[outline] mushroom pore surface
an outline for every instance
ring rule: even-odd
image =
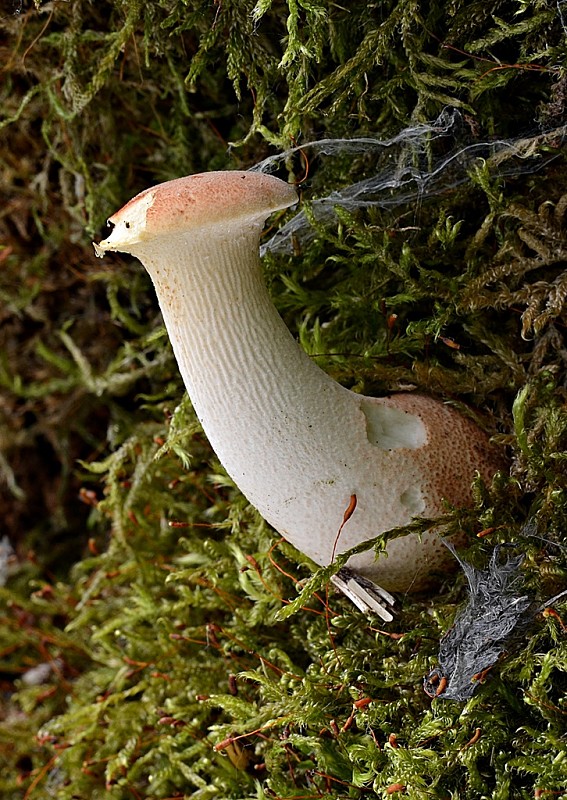
[[[334,555],[420,516],[434,519],[444,512],[447,503],[460,506],[471,503],[471,484],[477,472],[488,480],[502,463],[501,455],[477,426],[438,400],[411,392],[379,398],[361,396],[337,384],[300,349],[272,304],[263,279],[259,256],[259,235],[269,214],[297,202],[295,189],[271,175],[233,171],[195,175],[165,183],[142,192],[111,217],[112,233],[95,247],[98,255],[115,250],[131,253],[142,261],[153,281],[173,349],[191,401],[218,458],[249,501],[278,532],[321,566],[331,562]],[[420,538],[413,534],[392,540],[377,560],[372,550],[352,558],[348,566],[391,591],[422,590],[453,561],[451,555],[434,532]],[[354,495],[357,504],[341,530],[341,523]]]

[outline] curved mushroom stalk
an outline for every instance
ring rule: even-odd
[[[310,360],[298,346],[272,304],[262,276],[258,250],[260,233],[268,214],[296,203],[296,190],[273,176],[236,171],[206,173],[171,181],[142,192],[109,219],[114,228],[108,238],[95,247],[100,257],[107,251],[125,251],[140,259],[152,277],[179,368],[196,412],[219,459],[249,501],[278,532],[320,565],[330,564],[336,554],[420,516],[433,518],[443,513],[444,501],[461,506],[471,502],[471,484],[477,470],[488,480],[501,462],[486,436],[474,424],[435,399],[411,393],[378,398],[361,396],[340,386]],[[435,533],[419,538],[412,535],[389,542],[386,557],[367,552],[350,560],[349,567],[391,591],[419,590],[451,562],[451,556]],[[354,495],[357,506],[337,537],[345,512]]]

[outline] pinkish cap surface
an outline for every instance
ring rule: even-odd
[[[146,209],[144,231],[146,235],[167,233],[182,229],[189,230],[217,223],[268,215],[274,211],[285,208],[297,202],[297,193],[293,187],[274,176],[245,171],[218,171],[193,175],[166,182],[141,192],[108,220],[115,225],[122,223],[128,227],[129,215],[136,221],[138,207],[142,204]]]

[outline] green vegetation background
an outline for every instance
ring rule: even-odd
[[[514,541],[527,555],[522,569],[528,589],[543,600],[566,587],[565,535],[567,528],[566,174],[564,141],[567,49],[565,0],[332,2],[328,0],[4,0],[0,5],[0,476],[1,532],[13,546],[0,596],[0,794],[3,799],[243,798],[305,800],[402,796],[414,799],[567,797],[565,630],[559,617],[543,615],[465,704],[428,699],[420,684],[434,663],[440,640],[466,596],[463,576],[452,577],[435,594],[400,599],[400,612],[387,630],[323,587],[284,621],[281,612],[312,572],[312,565],[270,532],[219,467],[185,399],[148,279],[139,264],[117,256],[96,262],[89,240],[102,234],[105,218],[143,187],[191,172],[249,166],[296,143],[327,137],[388,137],[455,107],[463,117],[462,143],[521,138],[521,157],[506,156],[504,166],[475,160],[465,185],[388,212],[346,213],[294,254],[265,260],[274,300],[303,345],[340,382],[371,394],[413,386],[470,409],[507,452],[511,467],[489,487],[477,486],[474,509],[447,511],[447,529],[467,532],[472,562],[482,566],[498,541]],[[311,162],[302,193],[306,202],[364,177],[375,167],[368,155],[339,154]],[[296,158],[287,163],[292,178],[301,179],[306,163]]]

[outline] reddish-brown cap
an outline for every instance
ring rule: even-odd
[[[97,253],[101,255],[107,250],[119,250],[126,245],[174,232],[195,230],[211,225],[265,218],[274,211],[285,208],[297,202],[297,193],[293,187],[272,175],[245,171],[218,171],[197,174],[169,181],[143,191],[131,200],[108,220],[115,226],[110,236],[96,247]]]

